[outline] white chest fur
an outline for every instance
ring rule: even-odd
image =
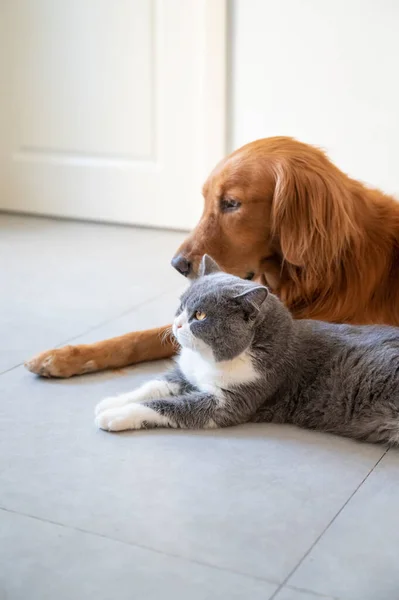
[[[203,392],[208,392],[220,397],[223,393],[223,390],[228,390],[237,385],[250,383],[256,380],[259,376],[255,369],[250,355],[246,351],[232,360],[228,361],[215,362],[211,356],[205,358],[199,353],[187,348],[182,349],[177,361],[181,370],[189,382]]]

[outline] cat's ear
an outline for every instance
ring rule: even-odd
[[[237,301],[241,303],[245,308],[251,312],[258,313],[263,303],[266,299],[269,292],[266,286],[258,286],[256,287],[250,287],[246,289],[242,292],[234,297]]]
[[[205,254],[204,254],[201,261],[199,269],[199,273],[198,273],[200,277],[214,273],[220,271],[220,267],[218,265],[209,255]]]

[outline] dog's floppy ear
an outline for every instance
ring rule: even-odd
[[[220,267],[218,265],[209,255],[205,254],[204,254],[201,260],[200,266],[199,269],[199,273],[198,271],[200,277],[214,273],[220,271]]]
[[[304,267],[310,276],[324,276],[339,263],[350,242],[359,241],[359,234],[354,217],[353,199],[348,188],[347,177],[336,168],[324,155],[316,152],[300,160],[281,159],[274,167],[276,181],[272,209],[272,226],[274,234],[279,243],[284,260],[295,266]]]
[[[267,287],[263,286],[251,286],[246,289],[238,295],[234,296],[234,299],[245,307],[248,312],[255,313],[259,312],[260,308],[267,297],[269,293]]]

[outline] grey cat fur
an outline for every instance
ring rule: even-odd
[[[371,442],[399,443],[399,329],[385,326],[358,326],[340,325],[308,320],[294,320],[282,303],[264,287],[221,272],[213,260],[206,256],[202,260],[200,275],[182,296],[178,316],[183,310],[190,317],[198,310],[207,314],[206,319],[199,321],[192,318],[189,322],[191,332],[201,348],[211,348],[215,364],[228,364],[238,356],[247,356],[256,374],[254,381],[234,383],[216,395],[193,384],[178,365],[163,378],[173,391],[171,396],[141,403],[164,417],[166,426],[191,428],[224,427],[249,422],[269,422],[294,424],[305,428],[322,430]],[[156,420],[149,419],[142,422],[142,427],[157,426]]]

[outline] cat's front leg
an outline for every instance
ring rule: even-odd
[[[121,406],[110,408],[101,412],[96,416],[95,423],[98,428],[108,431],[114,431],[133,430],[158,427],[177,427],[176,423],[169,419],[150,407],[150,404],[129,403]],[[168,400],[161,400],[161,402],[168,402]]]
[[[198,429],[203,429],[227,426],[245,422],[244,417],[238,413],[233,416],[231,411],[225,409],[218,398],[210,394],[199,392],[193,392],[188,394],[136,404],[128,404],[121,407],[111,408],[100,413],[96,419],[96,424],[99,428],[110,431],[120,431],[130,429],[137,429],[157,427],[164,427]]]
[[[138,388],[129,392],[117,396],[105,398],[95,406],[95,415],[97,416],[106,410],[120,408],[128,404],[163,398],[179,393],[180,389],[180,386],[177,382],[169,381],[165,379],[157,379],[146,382]]]

